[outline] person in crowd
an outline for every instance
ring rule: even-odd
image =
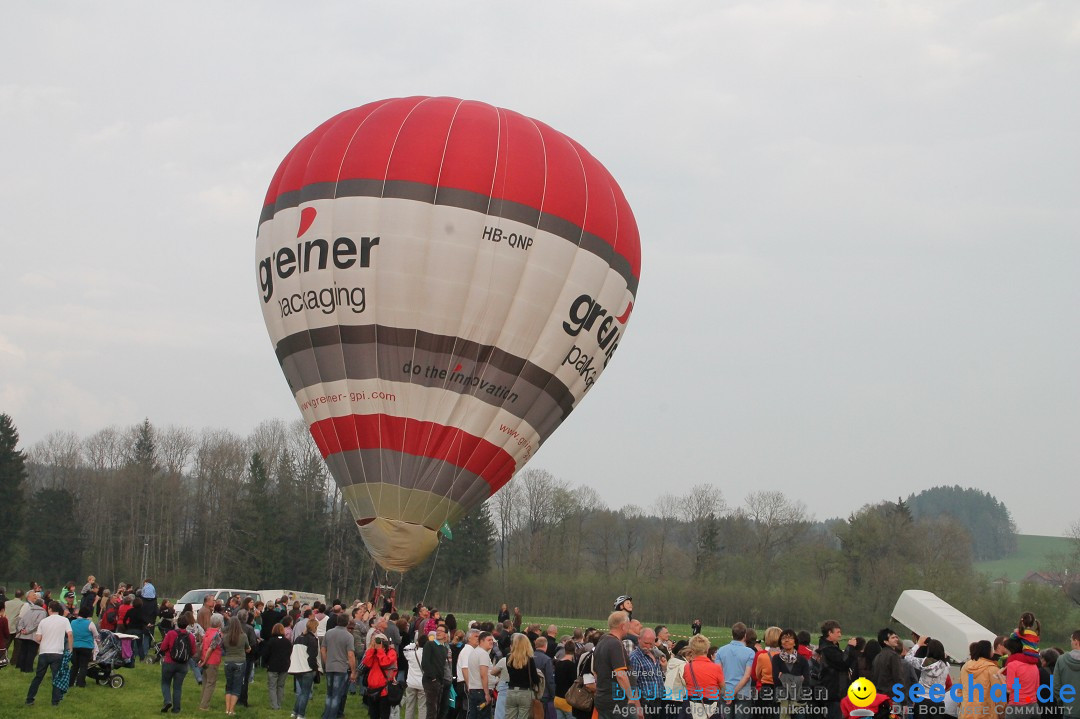
[[[416,637],[415,641],[405,646],[402,651],[406,658],[408,665],[406,684],[404,695],[404,719],[426,719],[427,713],[426,698],[422,665],[425,647],[429,641],[427,635],[422,634]],[[439,670],[437,678],[442,679],[441,666]]]
[[[325,634],[321,648],[321,654],[326,680],[326,700],[322,719],[334,719],[343,714],[347,695],[349,681],[357,679],[358,666],[354,648],[354,638],[347,628],[348,616],[343,612],[336,615],[331,614],[327,624],[329,628]],[[329,626],[332,619],[334,626]]]
[[[372,638],[369,646],[362,660],[364,666],[368,668],[367,684],[368,690],[369,712],[371,719],[389,719],[391,706],[388,688],[390,682],[396,680],[397,662],[397,653],[385,634],[377,633]],[[333,716],[327,716],[324,712],[324,719],[334,719]]]
[[[944,647],[940,641],[926,636],[921,636],[917,647],[925,647],[925,652],[916,651],[904,657],[904,661],[918,672],[918,681],[927,691],[936,684],[944,685],[948,672],[948,664],[946,660]],[[921,717],[933,713],[937,702],[927,699],[915,702],[914,707],[916,716]],[[921,659],[916,656],[920,653],[924,655]],[[888,688],[893,685],[883,685]]]
[[[255,660],[258,656],[260,641],[254,630],[252,610],[240,609],[235,614],[236,621],[240,622],[242,630],[247,638],[250,649],[245,658],[245,668],[242,679],[240,692],[237,704],[248,708],[248,695],[250,683],[253,681]],[[244,601],[245,606],[252,606],[253,602]],[[252,599],[248,596],[247,600]]]
[[[874,662],[881,651],[881,645],[877,639],[873,638],[866,641],[864,647],[860,653],[856,669],[853,675],[853,680],[859,678],[865,678],[872,681],[872,668]]]
[[[563,645],[558,658],[553,665],[554,682],[555,688],[553,702],[555,708],[557,719],[573,719],[572,713],[573,709],[566,701],[565,696],[567,691],[574,683],[577,677],[576,645],[572,639],[568,639]]]
[[[477,637],[477,644],[468,657],[468,666],[467,681],[469,701],[469,712],[468,719],[491,719],[491,694],[489,684],[489,675],[492,669],[491,652],[494,642],[493,636],[488,631],[482,631]]]
[[[302,627],[294,629],[294,636],[293,652],[288,673],[294,678],[296,687],[296,696],[293,708],[292,719],[305,719],[307,705],[311,697],[314,679],[318,669],[319,645],[316,636],[318,621],[312,618],[308,618]],[[302,651],[297,652],[297,648],[306,649],[306,653]]]
[[[1063,653],[1056,661],[1053,672],[1053,677],[1056,687],[1070,686],[1075,687],[1080,687],[1080,629],[1071,633],[1071,647],[1070,651]],[[1062,701],[1061,707],[1064,716],[1076,718],[1080,716],[1080,689],[1070,699]]]
[[[163,638],[166,633],[173,629],[176,618],[176,609],[168,599],[163,599],[160,605],[157,613],[158,627],[161,632]]]
[[[997,664],[992,660],[993,648],[989,640],[983,640],[971,643],[969,660],[963,665],[960,675],[960,697],[957,719],[1001,719],[1004,715],[1004,704],[994,700],[993,687],[997,685],[1004,685],[1004,679]]]
[[[776,626],[772,626],[766,629],[763,639],[763,647],[755,652],[752,674],[752,679],[757,696],[757,704],[760,708],[758,713],[763,714],[775,713],[778,706],[775,695],[775,687],[772,660],[779,652],[779,643],[781,628]]]
[[[222,643],[223,651],[222,661],[225,673],[225,701],[226,715],[235,715],[235,708],[239,700],[246,673],[247,656],[251,651],[251,644],[244,628],[246,622],[238,617],[229,621]],[[208,683],[207,678],[204,678],[204,693]]]
[[[284,701],[285,687],[285,681],[291,661],[292,644],[285,636],[285,627],[279,622],[272,626],[269,639],[265,646],[264,654],[266,659],[269,705],[272,710],[280,709]]]
[[[594,650],[592,659],[594,674],[596,678],[596,691],[594,697],[594,705],[599,719],[612,719],[616,716],[625,716],[629,711],[640,712],[640,700],[636,697],[632,687],[629,671],[629,658],[623,642],[630,630],[630,620],[626,611],[613,611],[608,617],[608,633],[602,637]]]
[[[821,638],[817,650],[821,667],[821,685],[823,692],[822,702],[828,719],[841,719],[840,701],[847,690],[849,676],[857,661],[854,638],[849,639],[845,648],[839,648],[842,635],[840,624],[834,620],[828,620],[821,625]]]
[[[515,607],[514,610],[512,620],[512,625],[515,632],[520,632],[523,620],[523,616],[521,611],[519,607]]]
[[[23,590],[17,588],[14,594],[14,598],[6,600],[5,605],[5,612],[9,628],[10,635],[9,640],[7,645],[9,650],[8,657],[10,663],[13,667],[18,665],[18,649],[21,645],[14,640],[17,636],[17,624],[22,608],[27,604],[23,598]]]
[[[688,645],[689,652],[683,673],[690,705],[691,715],[696,719],[702,719],[715,713],[715,705],[723,700],[725,689],[725,679],[722,666],[709,658],[710,640],[702,634],[692,635]]]
[[[64,652],[72,649],[73,641],[70,623],[63,615],[63,606],[58,602],[53,601],[48,605],[48,616],[37,622],[35,629],[35,640],[39,646],[37,670],[26,695],[25,704],[29,706],[34,704],[37,692],[47,671],[51,671],[52,684],[52,706],[58,706],[63,698],[64,692],[57,684],[56,680],[61,668]]]
[[[536,667],[533,657],[534,649],[527,636],[515,633],[511,642],[511,649],[506,661],[507,683],[508,688],[506,698],[506,719],[530,719],[533,697],[533,691],[537,684]],[[500,695],[499,702],[503,701]]]
[[[1025,612],[1020,617],[1017,629],[1013,632],[1012,637],[1020,639],[1022,647],[1022,652],[1030,658],[1037,660],[1039,657],[1039,648],[1041,628],[1040,623],[1032,612]]]
[[[1023,640],[1015,636],[1009,636],[1004,644],[1008,654],[1005,667],[1005,677],[1009,692],[1005,712],[1005,717],[1021,717],[1034,716],[1037,710],[1036,696],[1039,683],[1039,675],[1037,663],[1033,663],[1030,656],[1024,652]]]
[[[117,631],[117,627],[119,619],[120,599],[119,595],[115,595],[109,589],[105,589],[100,597],[96,606],[97,617],[99,620],[99,628],[113,632]]]
[[[148,577],[135,595],[142,601],[140,606],[142,631],[141,635],[142,647],[140,657],[147,661],[152,661],[149,657],[149,650],[154,638],[154,633],[158,615],[158,607],[157,590]]]
[[[197,622],[206,630],[210,628],[210,619],[214,612],[216,603],[213,594],[208,594],[203,598],[203,603],[196,616]]]
[[[658,717],[662,711],[662,702],[664,694],[664,683],[667,660],[665,655],[654,652],[656,640],[655,631],[650,628],[643,628],[638,645],[629,656],[629,664],[644,717]]]
[[[459,649],[455,665],[455,690],[457,694],[457,699],[459,719],[467,719],[469,712],[469,686],[468,682],[469,660],[470,655],[478,644],[479,630],[474,628],[470,628],[463,633],[461,645]]]
[[[691,710],[688,690],[685,679],[685,671],[690,651],[686,640],[679,640],[672,647],[665,674],[665,696],[662,705],[664,719],[689,719]]]
[[[702,629],[702,623],[700,619],[695,619],[691,624],[691,636],[696,635],[701,633]]]
[[[787,628],[781,631],[778,639],[779,651],[772,657],[772,674],[781,718],[786,719],[792,715],[794,707],[801,704],[807,693],[810,681],[810,668],[808,660],[799,654],[797,635],[794,629]]]
[[[422,635],[417,637],[417,644],[419,655],[417,659],[420,677],[419,683],[423,693],[424,709],[421,719],[428,717],[438,719],[441,715],[443,704],[443,696],[448,692],[449,684],[445,678],[449,652],[445,627],[435,629],[431,638],[426,638]]]
[[[73,640],[73,665],[72,669],[73,679],[72,684],[77,687],[85,687],[87,670],[95,649],[99,631],[90,618],[92,611],[90,606],[84,605],[79,608],[78,617],[70,621]]]
[[[94,605],[98,597],[98,586],[96,582],[96,578],[92,575],[87,577],[87,581],[83,586],[80,593],[80,608],[85,607],[89,608],[92,615]]]
[[[511,616],[508,607],[507,603],[502,603],[498,612],[497,616],[497,620],[499,624],[501,624],[511,619]]]
[[[34,662],[39,652],[38,626],[47,617],[44,601],[31,591],[28,595],[28,601],[21,611],[16,625],[15,640],[19,645],[18,654],[18,667],[22,673],[29,673],[34,671]]]
[[[203,674],[200,662],[204,640],[207,632],[197,622],[194,614],[191,610],[191,605],[187,604],[184,611],[180,613],[180,617],[186,618],[187,622],[186,629],[193,637],[195,644],[195,651],[189,660],[188,664],[189,672],[193,673],[198,685],[203,685]]]
[[[189,621],[186,614],[176,622],[176,627],[165,634],[159,650],[161,658],[161,688],[163,699],[162,714],[171,711],[175,714],[181,713],[182,686],[189,669],[189,662],[195,655],[197,649],[194,636],[187,630]]]
[[[755,650],[746,643],[747,627],[743,622],[737,622],[732,627],[732,641],[717,650],[713,660],[722,666],[725,682],[724,700],[719,703],[722,719],[733,719],[736,713],[740,714],[747,713],[751,696],[750,686]]]
[[[900,656],[900,639],[898,635],[892,628],[886,627],[878,631],[877,640],[880,646],[880,652],[872,660],[869,678],[875,687],[888,688],[898,683],[904,684],[905,677]]]
[[[533,660],[537,671],[544,676],[544,687],[539,699],[543,705],[545,719],[555,719],[555,708],[553,703],[555,688],[554,665],[548,650],[548,645],[553,644],[555,640],[546,635],[538,638],[535,643]]]

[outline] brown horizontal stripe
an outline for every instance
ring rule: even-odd
[[[379,379],[442,389],[474,397],[504,410],[529,424],[543,442],[574,408],[574,396],[568,387],[554,375],[535,364],[493,346],[449,336],[379,325],[335,326],[294,333],[282,339],[275,348],[279,362],[294,394],[303,388],[334,381]],[[421,374],[405,373],[406,363],[421,367]],[[446,374],[429,376],[429,368]],[[463,366],[459,373],[452,372],[459,363]],[[427,420],[440,421],[440,417],[422,417]]]
[[[344,197],[368,197],[402,199],[455,207],[522,223],[562,238],[599,257],[624,279],[631,294],[636,296],[639,279],[632,274],[630,263],[611,244],[600,237],[584,231],[580,226],[572,222],[521,203],[489,197],[481,193],[408,181],[386,181],[371,179],[352,179],[336,182],[311,183],[298,190],[282,193],[274,204],[264,206],[260,218],[260,225],[273,218],[278,211],[316,200]]]

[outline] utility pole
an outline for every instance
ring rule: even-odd
[[[139,584],[147,578],[147,565],[148,559],[149,535],[144,535],[144,546],[142,564],[142,571],[139,577],[136,578]]]

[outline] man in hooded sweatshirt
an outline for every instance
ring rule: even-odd
[[[1063,714],[1070,717],[1080,717],[1080,698],[1076,695],[1080,694],[1080,629],[1071,634],[1071,650],[1058,658],[1054,672],[1054,682],[1055,692],[1059,692],[1063,686],[1070,686],[1077,690],[1073,692],[1071,702],[1062,702]]]

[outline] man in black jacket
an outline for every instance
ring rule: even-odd
[[[429,640],[424,646],[421,659],[421,666],[422,682],[425,694],[426,712],[427,719],[439,719],[443,696],[449,684],[445,679],[446,669],[448,662],[448,644],[445,628],[440,626],[436,631],[435,640]]]
[[[821,665],[820,683],[814,698],[822,701],[827,713],[827,719],[841,719],[840,701],[847,689],[850,673],[857,663],[856,640],[852,638],[848,640],[846,648],[841,651],[840,644],[842,633],[839,623],[834,620],[828,620],[822,624],[821,631],[822,635],[817,651]]]
[[[892,687],[898,683],[905,684],[899,651],[899,636],[890,628],[884,628],[878,632],[878,640],[881,647],[880,653],[874,658],[870,671],[870,679],[881,693],[892,694]]]

